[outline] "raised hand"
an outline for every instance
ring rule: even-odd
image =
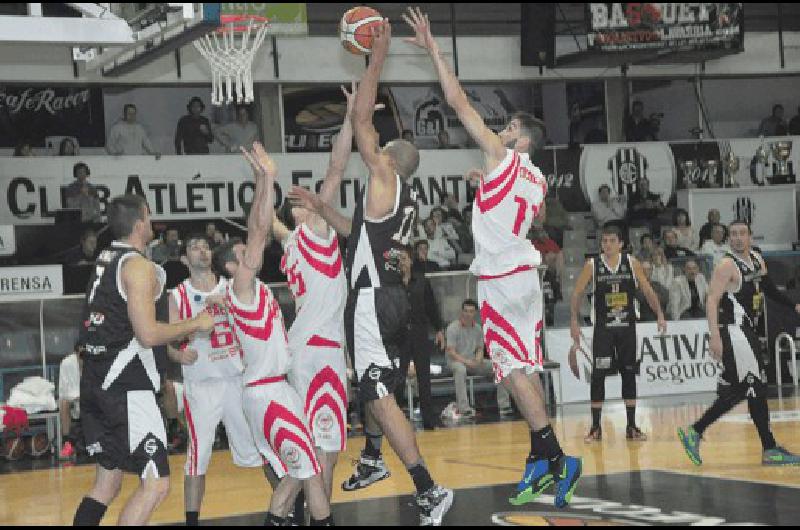
[[[373,38],[372,51],[372,56],[377,59],[384,59],[388,53],[391,39],[391,26],[388,19],[384,19],[379,25],[371,28],[371,33]]]
[[[265,150],[263,146],[260,142],[254,142],[253,145],[252,151],[248,152],[243,146],[241,149],[243,154],[255,171],[274,180],[277,176],[277,165],[274,160]]]
[[[344,85],[340,85],[341,90],[345,97],[347,102],[346,119],[350,119],[353,111],[356,97],[358,86],[357,82],[353,81],[351,84],[351,89],[349,93]],[[376,103],[375,110],[383,110],[385,107],[385,105],[381,103]]]
[[[437,46],[436,42],[433,37],[431,32],[429,19],[427,14],[423,14],[419,8],[413,8],[409,7],[407,13],[403,13],[403,17],[406,22],[415,32],[415,37],[405,38],[404,41],[411,44],[426,50],[430,52],[435,50]]]
[[[323,201],[318,195],[303,187],[293,186],[288,195],[288,197],[293,207],[297,207],[304,208],[314,213],[320,214],[323,206]]]

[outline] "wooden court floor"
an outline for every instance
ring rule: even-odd
[[[675,428],[695,421],[713,398],[711,394],[684,397],[667,403],[653,400],[640,404],[639,426],[651,435],[650,442],[628,443],[624,437],[625,410],[620,402],[606,404],[603,417],[604,439],[602,444],[587,446],[582,441],[590,422],[587,405],[566,407],[553,422],[566,452],[583,456],[585,477],[643,470],[666,471],[690,476],[734,479],[756,483],[798,488],[796,497],[800,502],[800,468],[765,468],[760,465],[760,446],[755,429],[746,419],[747,405],[740,405],[726,421],[717,423],[707,433],[702,449],[705,464],[695,468],[684,455],[675,435]],[[425,459],[435,479],[448,487],[458,489],[513,484],[518,480],[529,448],[528,431],[522,421],[451,428],[417,434]],[[70,525],[76,507],[93,482],[94,468],[89,465],[0,475],[0,525]],[[216,452],[209,470],[202,519],[226,517],[264,512],[269,500],[269,491],[259,470],[242,470],[232,466],[228,452]],[[334,503],[408,495],[413,491],[412,483],[398,459],[387,448],[386,460],[393,473],[391,478],[359,492],[345,493],[335,487]],[[778,443],[795,452],[800,452],[800,397],[770,401],[774,430]],[[153,523],[183,523],[182,456],[172,456],[171,462],[173,477],[171,494],[153,518]],[[340,483],[352,472],[351,462],[363,446],[363,438],[352,438],[336,470],[336,484]],[[137,483],[133,477],[127,477],[121,496],[108,512],[104,524],[115,522],[122,504]]]

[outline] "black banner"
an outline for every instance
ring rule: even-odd
[[[743,3],[589,3],[586,8],[589,28],[587,36],[589,49],[599,51],[660,50],[666,49],[678,51],[720,49],[741,49],[743,45]]]
[[[98,88],[76,87],[39,87],[8,85],[0,85],[0,146],[13,147],[22,142],[27,142],[34,146],[44,146],[46,136],[69,136],[76,137],[80,146],[87,147],[101,147],[105,145],[105,129],[102,90]]]
[[[719,143],[714,141],[706,142],[684,143],[677,143],[669,144],[675,159],[675,165],[677,172],[677,189],[687,189],[687,177],[691,182],[693,187],[702,188],[721,187],[723,182],[722,154]],[[688,160],[690,165],[685,164]]]

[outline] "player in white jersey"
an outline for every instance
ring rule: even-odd
[[[297,309],[296,317],[288,334],[292,362],[289,374],[290,382],[303,401],[307,421],[312,431],[318,458],[322,466],[324,482],[329,501],[332,493],[333,473],[339,453],[345,449],[347,429],[347,399],[346,360],[344,350],[344,313],[347,296],[347,289],[342,256],[336,232],[317,214],[301,207],[291,207],[287,201],[273,224],[274,237],[285,247],[280,269],[286,275]],[[355,93],[355,83],[351,92],[341,88],[347,100],[347,113],[332,150],[327,173],[320,191],[321,200],[331,204],[336,197],[351,151],[353,133],[350,119]]]
[[[313,440],[303,412],[303,402],[287,381],[290,359],[287,336],[280,307],[271,290],[256,277],[260,269],[274,214],[274,184],[278,168],[259,143],[255,143],[252,153],[244,152],[254,170],[256,187],[248,224],[248,239],[246,245],[239,240],[232,240],[220,246],[214,253],[214,264],[219,273],[232,278],[228,286],[225,303],[234,332],[240,344],[244,363],[244,410],[259,451],[270,463],[281,479],[272,496],[265,524],[269,526],[282,526],[288,523],[286,518],[300,489],[304,489],[313,525],[332,526],[329,502],[326,495],[319,462],[313,449]]]
[[[406,42],[424,49],[429,53],[440,80],[446,101],[484,153],[486,170],[481,177],[473,211],[472,231],[475,239],[476,255],[471,271],[478,277],[478,294],[485,342],[495,369],[496,377],[510,392],[531,430],[531,448],[523,478],[511,503],[516,504],[531,502],[555,482],[555,505],[564,508],[571,498],[581,473],[582,460],[564,455],[549,422],[544,402],[544,392],[537,372],[542,370],[541,332],[542,327],[542,301],[539,278],[536,268],[541,262],[540,255],[526,238],[527,232],[543,204],[548,185],[542,174],[530,161],[529,154],[544,142],[545,124],[528,114],[516,113],[504,130],[496,135],[486,126],[482,117],[471,105],[457,79],[443,58],[431,33],[428,17],[418,9],[409,9],[404,18],[416,34]]]
[[[263,461],[256,447],[242,406],[243,390],[243,366],[241,349],[224,308],[215,305],[207,306],[206,302],[209,298],[226,296],[227,280],[217,277],[212,270],[212,254],[210,240],[203,234],[193,234],[186,239],[185,257],[191,276],[170,293],[170,323],[193,318],[200,311],[209,311],[214,319],[214,329],[210,335],[197,335],[177,348],[169,347],[169,355],[173,360],[182,364],[184,387],[183,401],[189,439],[185,468],[184,497],[187,526],[197,526],[205,487],[205,477],[211,457],[217,427],[220,422],[224,423],[234,463],[241,467],[262,467]]]

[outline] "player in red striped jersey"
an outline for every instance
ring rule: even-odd
[[[233,240],[219,247],[214,254],[215,266],[221,274],[230,278],[225,302],[233,328],[242,350],[244,365],[244,410],[258,449],[282,479],[273,493],[265,524],[269,526],[283,526],[288,524],[287,516],[300,489],[304,489],[313,525],[332,526],[329,503],[325,491],[319,462],[313,449],[313,440],[303,412],[303,402],[287,381],[290,359],[287,336],[280,307],[271,290],[257,278],[274,216],[274,182],[277,175],[277,166],[259,143],[255,143],[253,153],[244,153],[254,170],[256,182],[255,194],[248,222],[248,244]]]
[[[475,240],[476,256],[471,270],[478,278],[478,295],[486,345],[495,369],[496,379],[508,389],[531,430],[531,449],[524,474],[512,503],[517,504],[531,502],[553,484],[557,483],[555,505],[562,508],[570,501],[581,472],[582,460],[564,455],[551,427],[544,403],[544,393],[538,373],[542,368],[541,333],[542,327],[542,296],[537,268],[542,258],[525,236],[543,205],[548,185],[540,170],[531,163],[529,155],[544,143],[545,125],[529,114],[518,113],[513,116],[504,130],[497,135],[486,126],[482,117],[472,106],[458,80],[443,58],[431,33],[428,17],[418,9],[409,8],[404,18],[416,35],[405,41],[428,51],[438,75],[446,101],[483,152],[485,160],[485,170],[481,177],[473,211],[472,227]]]
[[[333,471],[340,452],[345,449],[347,429],[346,360],[344,350],[343,322],[347,291],[342,255],[336,233],[321,216],[303,207],[290,207],[288,200],[273,224],[274,237],[285,247],[280,269],[287,275],[288,283],[297,307],[297,316],[289,331],[289,345],[292,358],[289,380],[304,402],[304,411],[313,435],[318,457],[322,466],[326,492],[330,500],[332,492]],[[347,101],[347,113],[333,147],[327,172],[319,194],[321,201],[332,203],[336,197],[351,153],[353,134],[350,118],[355,92],[355,82],[350,93],[342,86]]]

